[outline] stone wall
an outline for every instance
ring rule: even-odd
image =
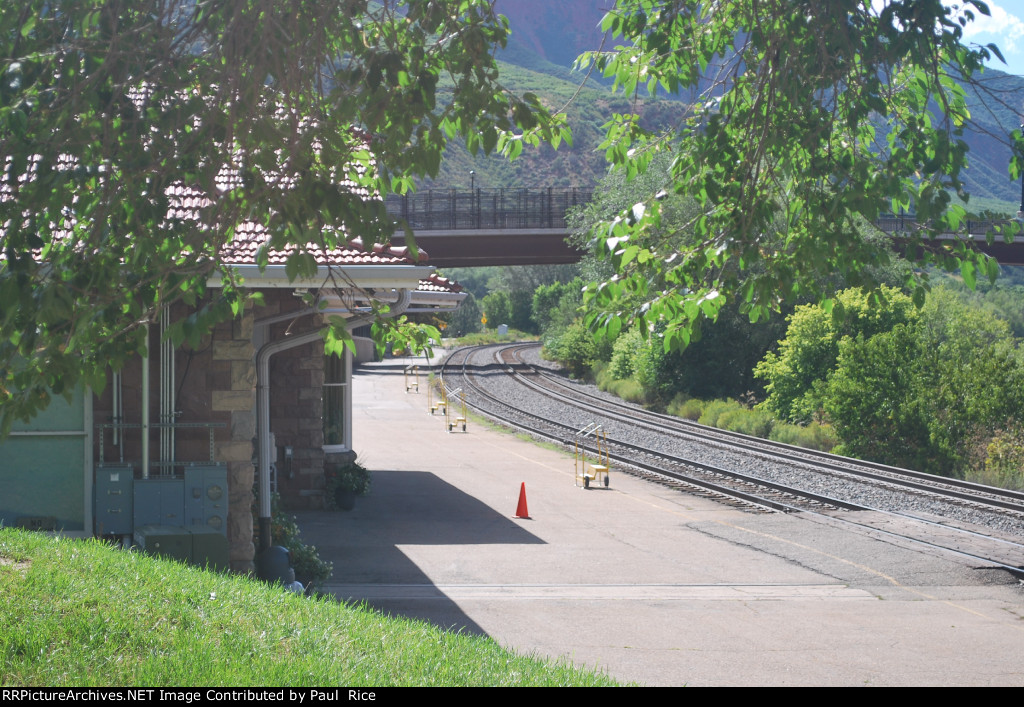
[[[159,465],[159,428],[153,428],[149,433],[151,476],[181,472],[183,464],[211,462],[210,428],[195,425],[213,424],[213,461],[223,463],[227,468],[229,501],[227,533],[232,570],[247,572],[253,569],[254,551],[251,508],[254,476],[252,439],[255,435],[255,382],[256,374],[252,336],[254,314],[249,310],[240,318],[220,324],[194,348],[184,344],[175,351],[175,422],[181,424],[174,433],[174,469]],[[117,438],[112,429],[97,430],[94,457],[99,462],[117,463],[122,460],[133,465],[138,475],[142,466],[142,431],[136,426],[142,421],[142,358],[134,358],[122,370],[123,422],[137,427],[121,430],[121,444],[114,444]],[[151,326],[149,343],[150,396],[149,413],[151,424],[160,423],[160,334],[158,326]],[[112,385],[108,385],[94,401],[94,419],[97,424],[113,423]],[[172,319],[187,316],[188,309],[178,305],[171,311]]]
[[[228,535],[232,570],[243,572],[252,572],[255,551],[252,512],[254,475],[253,456],[253,439],[256,433],[255,414],[255,393],[256,371],[253,342],[253,310],[247,310],[241,318],[221,325],[227,330],[212,343],[212,365],[220,374],[212,379],[208,378],[212,412],[229,415],[229,425],[225,439],[215,446],[215,460],[227,465],[229,498]]]
[[[285,509],[318,509],[323,507],[324,465],[322,416],[323,412],[322,394],[324,378],[323,367],[324,348],[321,340],[316,342],[278,352],[269,360],[270,382],[270,428],[274,435],[276,448],[277,487]],[[300,312],[308,308],[299,298],[284,290],[265,293],[265,305],[257,312],[260,318],[291,312]],[[291,335],[303,334],[319,327],[320,316],[307,314],[290,321],[275,324],[270,327],[270,341],[279,342]],[[292,449],[290,459],[285,455],[288,447]]]
[[[229,507],[227,532],[233,571],[252,572],[255,552],[253,533],[254,440],[256,433],[256,373],[254,331],[255,320],[290,312],[300,313],[308,307],[289,289],[264,291],[264,306],[246,312],[241,318],[219,324],[195,349],[185,345],[175,351],[176,423],[198,424],[213,423],[213,460],[227,466]],[[286,508],[323,508],[324,465],[322,407],[324,345],[319,341],[277,353],[270,360],[270,427],[275,436],[278,491]],[[142,454],[141,429],[122,430],[122,446],[115,446],[111,429],[96,435],[95,457],[98,461],[117,462],[122,458],[140,469]],[[183,428],[176,430],[174,443],[175,473],[181,473],[181,463],[210,461],[210,428]],[[122,371],[124,423],[141,423],[142,359],[131,360]],[[150,327],[150,420],[159,423],[160,387],[159,327]],[[320,316],[307,314],[269,327],[267,341],[285,341],[288,336],[316,330]],[[114,408],[110,386],[94,401],[94,418],[97,423],[111,422]],[[150,459],[159,460],[159,431],[150,432]],[[181,305],[172,310],[172,320],[188,315],[188,310]],[[153,464],[151,476],[173,470]],[[285,447],[292,448],[291,461],[285,458]],[[103,459],[99,458],[101,435],[103,440]]]

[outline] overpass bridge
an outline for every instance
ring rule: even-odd
[[[388,213],[394,217],[404,219],[414,231],[417,242],[429,255],[431,264],[438,267],[553,264],[576,263],[584,253],[565,243],[569,232],[565,216],[573,208],[587,204],[594,193],[591,189],[550,187],[530,189],[461,189],[427,190],[405,195],[388,195],[385,202]],[[969,236],[980,250],[994,257],[1003,265],[1024,265],[1024,237],[1009,245],[1001,241],[989,246],[984,235],[1001,221],[978,220],[966,222],[964,234],[940,234],[937,240],[953,240]],[[886,216],[875,221],[875,226],[884,232],[896,234],[912,232],[918,223],[912,216]],[[404,242],[403,234],[395,234],[396,245]]]
[[[578,263],[584,253],[565,243],[569,232],[565,216],[571,209],[588,204],[594,193],[589,189],[551,187],[531,189],[426,190],[406,195],[387,195],[386,206],[389,215],[405,220],[414,231],[417,244],[430,255],[430,264],[439,267],[456,267],[506,265],[561,264]],[[404,241],[403,234],[396,234],[396,242]]]

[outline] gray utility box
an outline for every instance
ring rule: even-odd
[[[184,525],[193,530],[204,528],[212,530],[226,536],[228,496],[227,489],[227,473],[225,467],[214,465],[197,465],[184,468]]]
[[[146,553],[217,570],[226,570],[229,566],[229,550],[226,536],[211,528],[199,527],[192,529],[178,526],[144,525],[136,528],[134,532],[134,544]]]
[[[209,528],[197,526],[189,529],[192,535],[192,563],[199,566],[217,570],[228,570],[230,565],[230,556],[228,543],[225,532]]]
[[[134,544],[146,553],[184,562],[191,562],[193,555],[193,547],[192,534],[186,529],[181,527],[157,525],[144,525],[136,527],[134,534]]]
[[[134,480],[134,504],[133,515],[135,528],[146,525],[184,526],[184,483],[182,479],[158,477],[154,478]]]
[[[94,517],[95,531],[97,535],[130,535],[133,531],[133,467],[129,464],[101,464],[96,466],[94,496]]]

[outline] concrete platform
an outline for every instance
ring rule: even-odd
[[[428,415],[425,392],[404,393],[401,359],[362,367],[353,378],[354,436],[360,462],[375,472],[371,492],[349,513],[303,512],[298,515],[304,538],[335,564],[328,590],[342,600],[363,600],[385,612],[421,618],[443,627],[486,635],[516,651],[560,658],[607,672],[619,680],[655,685],[1024,685],[1024,591],[1018,581],[999,571],[968,566],[954,557],[927,553],[799,517],[748,513],[612,472],[610,490],[575,488],[572,457],[470,421],[467,433],[447,433],[441,417]],[[514,519],[521,483],[526,487],[530,520]]]

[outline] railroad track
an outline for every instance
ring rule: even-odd
[[[450,388],[463,387],[469,406],[501,423],[560,444],[571,444],[576,431],[593,421],[605,427],[613,460],[645,478],[755,510],[808,513],[865,528],[876,534],[904,538],[993,564],[1024,577],[1024,494],[831,455],[707,427],[683,419],[658,414],[617,401],[542,370],[526,359],[537,344],[466,348],[454,352],[441,368],[441,381]]]

